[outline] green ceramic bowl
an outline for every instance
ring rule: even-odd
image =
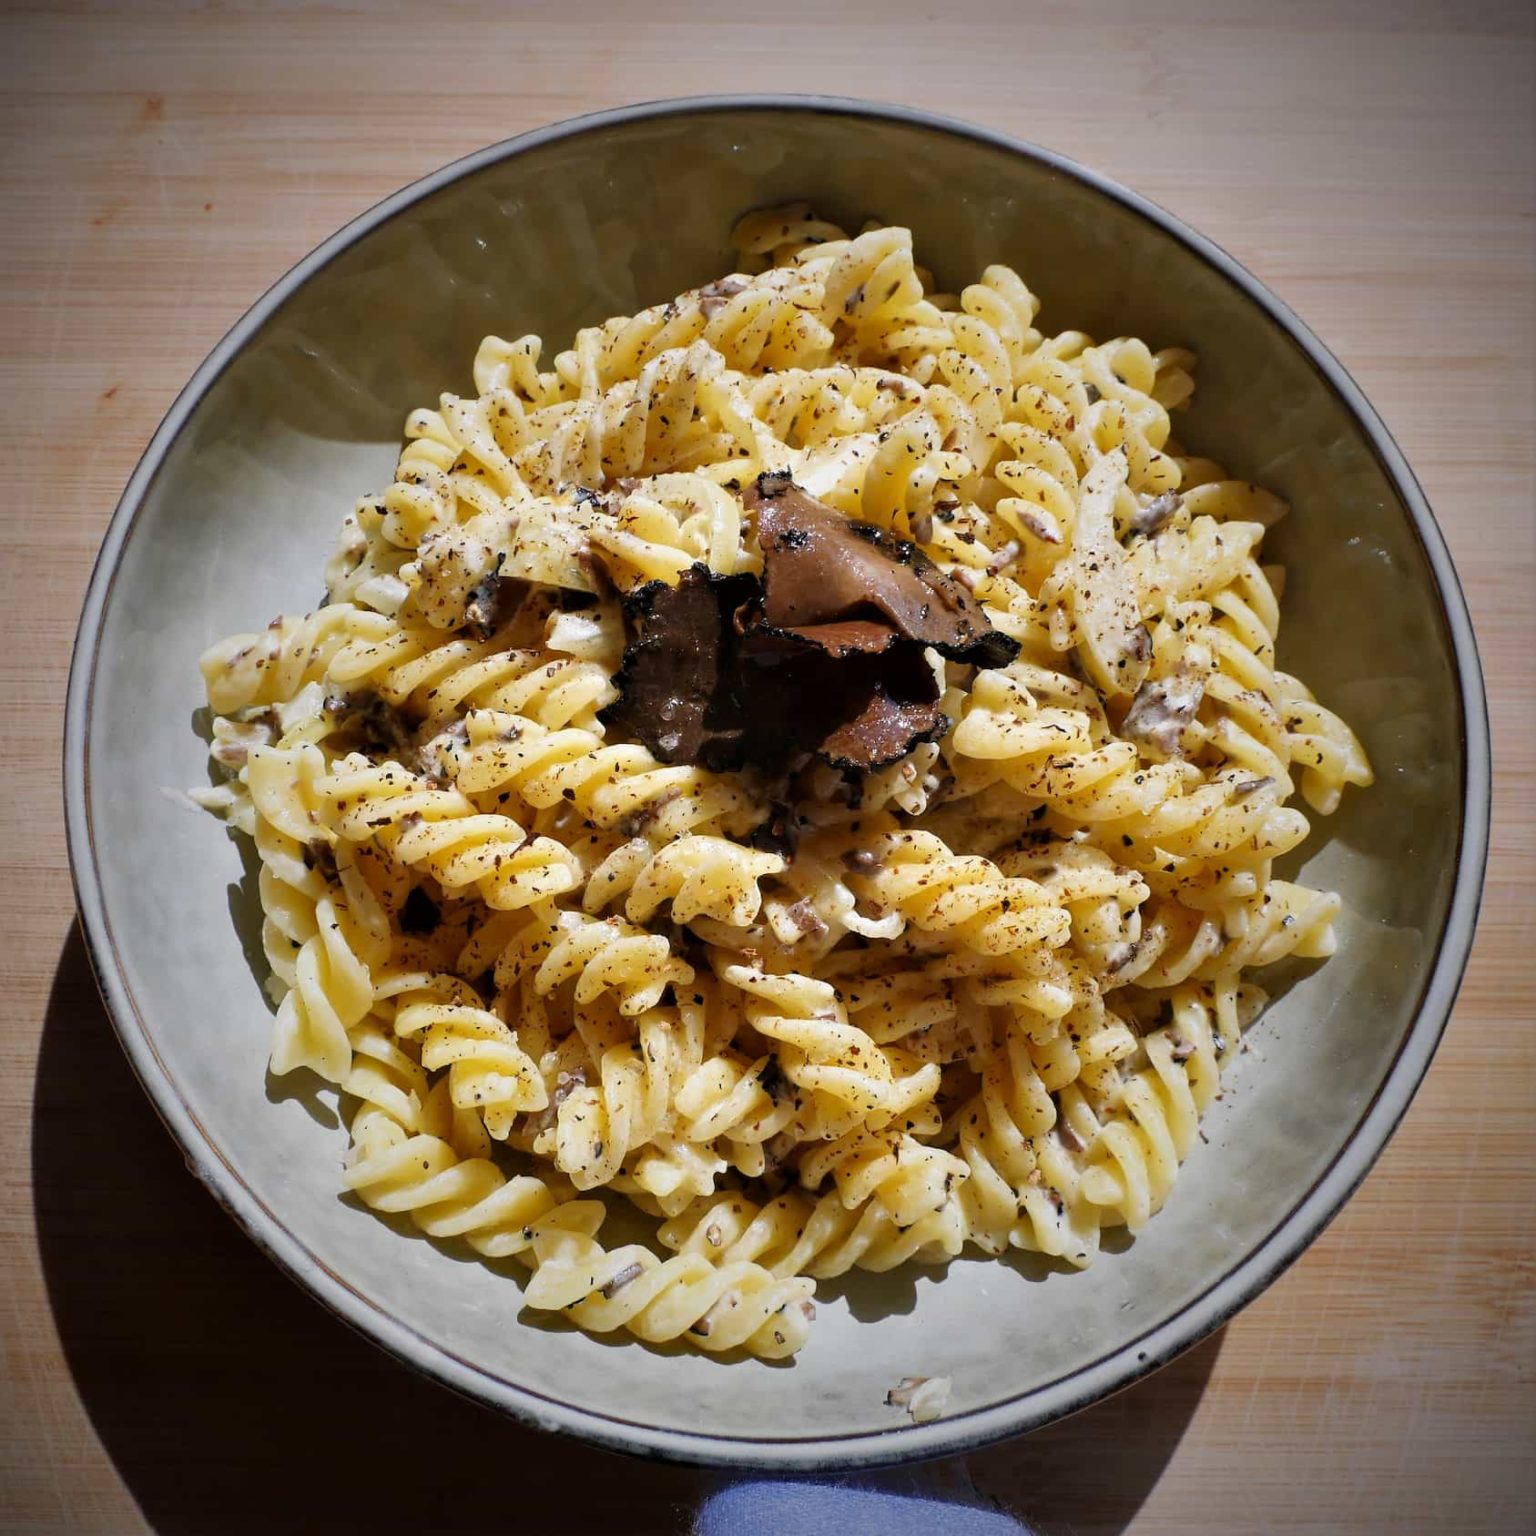
[[[1112,1392],[1200,1339],[1277,1276],[1332,1217],[1378,1155],[1426,1068],[1446,1020],[1470,945],[1485,854],[1490,779],[1484,698],[1468,615],[1443,541],[1403,458],[1350,378],[1288,310],[1221,251],[1144,200],[1043,150],[911,111],[838,100],[758,97],[654,104],[582,118],[486,149],[405,189],[330,238],[255,305],[199,369],[156,434],[119,504],[88,591],[70,684],[66,748],[67,815],[78,898],[102,988],[129,1057],[192,1167],[259,1245],[339,1314],[410,1364],[517,1417],[622,1449],[684,1460],[778,1468],[849,1468],[951,1452],[1035,1427]],[[1294,504],[1271,546],[1290,571],[1280,658],[1361,731],[1379,776],[1302,850],[1307,877],[1344,894],[1339,956],[1291,984],[1256,1033],[1163,1215],[1081,1275],[1014,1258],[852,1281],[826,1290],[810,1345],[789,1367],[654,1350],[518,1322],[517,1281],[385,1225],[338,1195],[343,1133],[321,1102],[265,1078],[269,1022],[239,849],[179,792],[206,779],[197,655],[213,639],[314,603],[339,519],[357,496],[386,483],[407,409],[469,385],[468,364],[482,335],[536,332],[557,347],[580,325],[644,306],[729,269],[728,227],[745,208],[802,196],[847,225],[872,217],[908,226],[942,284],[958,284],[992,260],[1015,265],[1043,299],[1045,324],[1196,348],[1200,390],[1180,436]],[[917,1427],[883,1400],[907,1374],[952,1378],[947,1416]]]

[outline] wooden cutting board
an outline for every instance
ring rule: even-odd
[[[1,842],[0,1183],[0,1526],[14,1532],[454,1530],[532,1533],[682,1530],[707,1481],[533,1436],[410,1376],[301,1297],[187,1178],[109,1034],[75,929],[60,813],[59,756],[64,679],[79,601],[114,500],[157,420],[207,349],[269,283],[334,228],[397,186],[481,144],[581,111],[664,95],[766,89],[864,94],[962,115],[1060,149],[1151,196],[1226,246],[1298,310],[1357,376],[1414,463],[1453,547],[1478,625],[1494,715],[1497,805],[1479,946],[1446,1042],[1403,1128],[1346,1212],[1289,1275],[1215,1339],[1149,1382],[1060,1427],[980,1455],[882,1481],[996,1500],[1057,1532],[1510,1531],[1536,1529],[1536,1306],[1536,1035],[1532,683],[1535,597],[1532,14],[1522,5],[1148,0],[1055,5],[593,0],[578,6],[76,3],[0,9],[0,375],[3,838]]]

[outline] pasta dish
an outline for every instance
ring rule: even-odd
[[[749,213],[734,229],[737,271],[658,306],[582,330],[546,370],[538,338],[484,340],[469,393],[412,413],[392,484],[347,515],[318,609],[216,644],[202,660],[221,782],[198,797],[255,845],[274,1021],[272,1071],[308,1069],[338,1089],[351,1126],[343,1183],[365,1205],[524,1270],[522,1302],[592,1330],[777,1358],[806,1342],[816,1279],[1020,1248],[1083,1267],[1109,1227],[1138,1228],[1163,1206],[1239,1038],[1265,1003],[1253,973],[1285,957],[1327,957],[1339,899],[1272,874],[1320,815],[1372,775],[1356,736],[1275,661],[1282,579],[1261,548],[1284,503],[1181,447],[1172,424],[1194,388],[1193,354],[1037,327],[1038,302],[1014,270],[993,265],[957,294],[938,291],[901,227],[846,233],[799,205]],[[650,1219],[654,1241],[604,1244],[599,1226],[619,1195]]]

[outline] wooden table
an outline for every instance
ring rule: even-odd
[[[185,1173],[110,1036],[73,922],[58,772],[64,678],[83,585],[119,489],[162,412],[207,349],[268,284],[331,230],[397,186],[481,144],[590,108],[676,94],[773,88],[865,94],[960,114],[1051,145],[1136,187],[1217,239],[1297,308],[1360,380],[1415,465],[1454,549],[1478,627],[1494,713],[1497,809],[1482,932],[1450,1033],[1406,1123],[1351,1206],[1298,1265],[1224,1333],[1149,1382],[1067,1424],[927,1474],[1002,1501],[1052,1532],[1512,1531],[1536,1526],[1536,1179],[1536,1035],[1532,685],[1535,630],[1532,20],[1522,5],[1150,0],[1110,4],[666,3],[195,6],[166,3],[15,5],[0,8],[0,254],[4,555],[0,562],[3,806],[0,1251],[5,1370],[0,1390],[0,1522],[11,1531],[462,1530],[529,1533],[683,1530],[705,1480],[537,1437],[414,1378],[311,1304],[238,1234]]]

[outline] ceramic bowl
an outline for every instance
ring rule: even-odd
[[[762,97],[661,103],[585,117],[493,146],[404,189],[329,239],[259,300],[198,370],[155,435],[112,520],[85,604],[69,690],[66,779],[69,837],[80,906],[103,992],[129,1057],[193,1169],[258,1244],[337,1313],[414,1367],[520,1418],[624,1450],[689,1461],[801,1469],[865,1466],[956,1451],[1040,1425],[1101,1398],[1196,1342],[1274,1279],[1331,1218],[1383,1148],[1441,1036],[1470,944],[1484,860],[1489,783],[1484,697],[1467,612],[1441,536],[1402,456],[1353,382],[1297,318],[1221,250],[1138,196],[1041,149],[911,111],[835,100]],[[728,229],[742,210],[798,197],[854,228],[870,217],[912,227],[920,256],[948,287],[997,260],[1016,266],[1043,300],[1043,324],[1196,348],[1199,390],[1180,437],[1294,504],[1267,547],[1289,568],[1280,659],[1361,731],[1379,780],[1318,829],[1296,864],[1346,899],[1337,958],[1290,981],[1253,1037],[1162,1215],[1081,1274],[1015,1256],[825,1285],[810,1345],[788,1366],[658,1350],[518,1321],[518,1280],[395,1229],[339,1195],[343,1135],[327,1098],[266,1077],[269,1025],[250,889],[238,847],[181,792],[207,780],[197,656],[213,639],[313,605],[340,519],[357,496],[387,483],[406,411],[469,384],[468,365],[482,335],[540,333],[553,351],[580,325],[634,310],[730,269]],[[918,1427],[883,1399],[907,1375],[950,1377],[946,1416]]]

